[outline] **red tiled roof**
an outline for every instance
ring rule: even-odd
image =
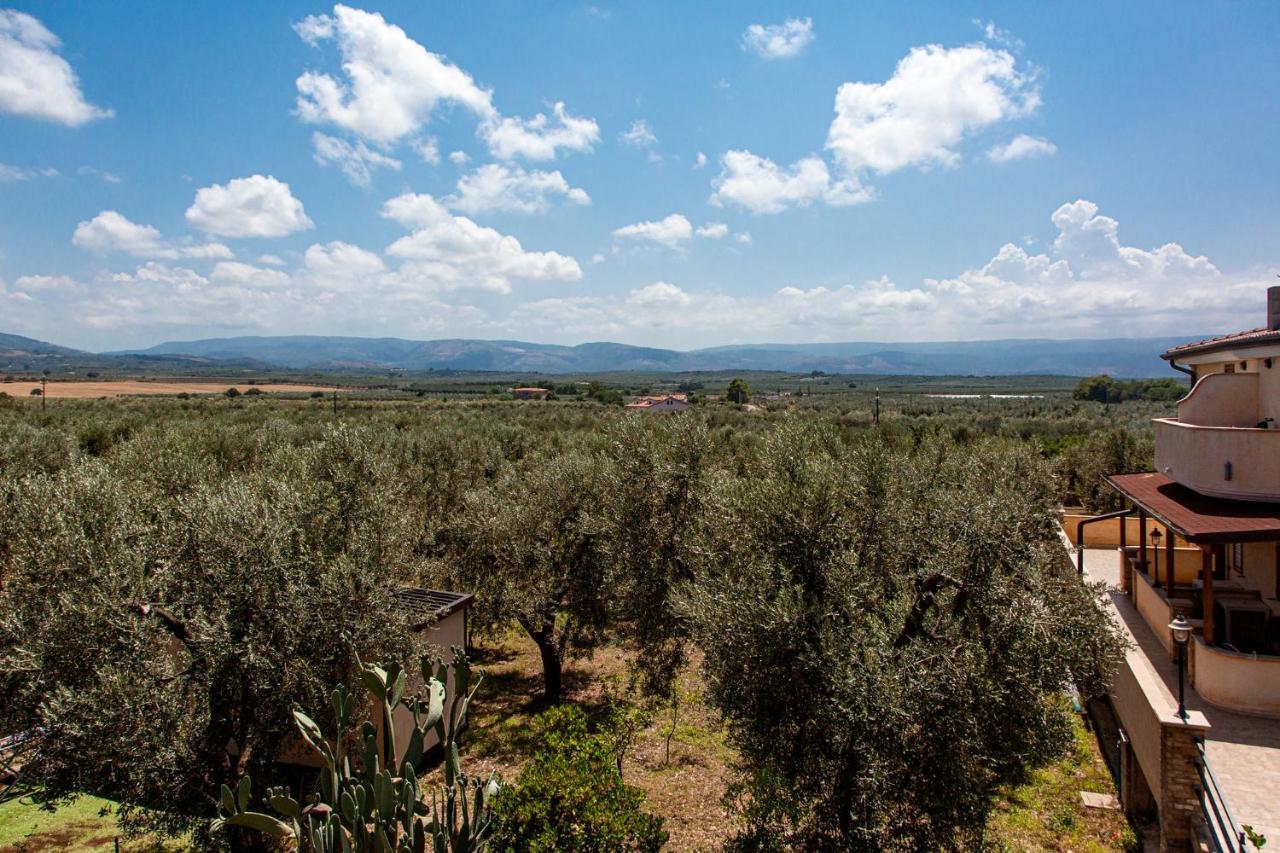
[[[1230,500],[1205,496],[1158,473],[1109,474],[1105,480],[1135,504],[1188,540],[1193,542],[1280,541],[1280,504]]]
[[[1225,348],[1241,344],[1246,345],[1252,345],[1261,343],[1280,342],[1280,331],[1263,327],[1246,331],[1213,337],[1199,341],[1181,345],[1171,348],[1161,355],[1167,360],[1183,355]]]

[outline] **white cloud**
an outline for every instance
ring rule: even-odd
[[[619,140],[628,146],[642,148],[650,147],[656,144],[658,140],[645,119],[636,119],[627,130],[619,134]]]
[[[790,58],[798,55],[815,39],[811,18],[791,18],[780,24],[765,25],[751,24],[744,33],[742,39],[743,48],[752,52],[765,59],[773,59]]]
[[[17,290],[32,293],[43,293],[48,294],[73,292],[81,289],[81,285],[71,277],[64,275],[28,275],[19,277],[14,281],[14,286]],[[3,285],[0,281],[0,291]]]
[[[384,206],[382,215],[412,229],[412,233],[393,242],[386,253],[406,261],[397,272],[402,279],[421,282],[425,286],[446,290],[476,289],[509,294],[512,279],[573,281],[582,278],[582,270],[575,259],[555,252],[527,252],[516,238],[479,225],[465,217],[452,215],[429,194],[406,194],[389,200]]]
[[[1011,53],[977,44],[949,49],[936,45],[913,48],[898,64],[892,77],[883,83],[843,83],[836,92],[835,117],[829,130],[826,146],[849,175],[868,169],[884,175],[907,166],[955,165],[960,157],[953,147],[970,134],[1000,122],[1030,114],[1041,104],[1034,73],[1019,70]]]
[[[416,154],[426,163],[430,165],[437,165],[440,161],[440,155],[438,145],[438,140],[432,136],[428,136],[423,138],[415,140],[411,142],[411,147]]]
[[[135,223],[116,211],[106,209],[90,220],[80,222],[73,233],[72,242],[77,247],[99,253],[124,252],[138,257],[164,259],[190,258],[195,259],[215,259],[232,257],[232,251],[222,243],[186,244],[164,240],[159,230],[152,226]]]
[[[621,227],[612,232],[615,238],[631,239],[654,242],[670,248],[678,248],[679,244],[690,239],[693,234],[692,223],[682,214],[672,214],[659,221],[645,221]]]
[[[994,22],[989,20],[985,22],[974,18],[973,23],[980,30],[987,41],[1005,46],[1015,50],[1020,50],[1024,46],[1023,42],[1008,31],[997,26]]]
[[[707,223],[697,228],[696,232],[697,236],[712,239],[719,239],[729,235],[729,227],[722,223]]]
[[[91,166],[85,165],[77,168],[77,175],[84,177],[95,177],[107,183],[116,184],[122,183],[121,177],[109,171],[101,170]]]
[[[112,117],[115,112],[88,103],[81,92],[76,74],[67,61],[59,54],[60,40],[35,17],[15,10],[0,8],[0,112],[49,121],[73,127],[77,127],[96,119]]]
[[[792,207],[806,207],[816,200],[823,200],[835,207],[856,204],[874,199],[874,190],[860,186],[854,178],[833,182],[825,161],[815,156],[806,157],[784,168],[769,160],[745,150],[731,150],[722,157],[723,169],[713,183],[714,192],[710,200],[715,205],[731,202],[756,213],[777,213]]]
[[[540,112],[530,119],[511,117],[494,117],[482,124],[480,132],[493,156],[507,161],[520,156],[531,161],[546,161],[554,159],[561,148],[566,151],[589,152],[599,140],[599,127],[593,119],[569,115],[561,101],[553,105],[553,119]]]
[[[383,273],[386,268],[382,259],[376,254],[349,243],[338,241],[332,241],[326,244],[314,244],[307,249],[304,258],[304,264],[308,272],[323,283],[366,281]]]
[[[273,266],[286,266],[286,261],[278,255],[272,254],[263,254],[258,259],[258,263]]]
[[[471,214],[493,211],[505,211],[527,213],[543,212],[550,207],[550,197],[562,197],[571,203],[581,205],[590,204],[590,197],[583,189],[570,186],[560,172],[537,171],[527,172],[520,167],[497,164],[486,164],[458,180],[456,194],[444,200],[449,207]]]
[[[638,289],[631,290],[626,301],[630,304],[647,307],[668,305],[685,306],[692,302],[692,298],[678,286],[670,283],[659,281]]]
[[[1014,160],[1048,156],[1055,154],[1057,150],[1055,145],[1050,140],[1021,133],[1006,144],[994,146],[987,151],[987,158],[993,162],[1002,163]]]
[[[744,244],[751,244],[753,241],[752,235],[747,232],[741,232],[734,235],[734,239],[738,242]]]
[[[370,148],[360,140],[353,145],[345,140],[316,131],[312,136],[314,161],[320,165],[337,164],[352,185],[366,187],[370,184],[373,170],[377,168],[387,168],[398,171],[402,165],[400,161]]]
[[[288,284],[291,280],[289,275],[283,271],[265,268],[241,262],[231,261],[222,261],[215,265],[209,276],[212,280],[257,287],[278,287]]]
[[[50,167],[31,169],[0,163],[0,182],[11,182],[31,180],[38,177],[56,177],[60,174],[57,169]]]
[[[456,104],[483,118],[496,117],[489,91],[479,87],[467,73],[410,38],[400,27],[386,22],[382,16],[338,4],[331,15],[310,16],[295,24],[296,33],[312,46],[335,39],[342,55],[344,80],[316,71],[308,71],[297,79],[297,112],[305,122],[333,124],[367,139],[386,145],[415,133],[430,117],[439,102]]]
[[[455,166],[462,167],[469,163],[472,158],[465,151],[455,150],[449,154],[449,159]]]
[[[184,216],[190,224],[206,232],[226,237],[279,237],[312,228],[314,223],[305,215],[302,203],[291,195],[289,185],[269,176],[259,175],[233,180],[224,185],[214,185],[198,189],[193,203]]]
[[[704,168],[708,164],[708,159],[705,153],[701,151],[699,151],[696,156],[693,168],[698,169]]]

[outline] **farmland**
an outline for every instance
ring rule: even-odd
[[[33,381],[17,381],[0,383],[0,391],[19,398],[26,398],[43,389],[50,399],[87,399],[132,396],[171,396],[180,394],[197,395],[221,394],[234,387],[241,394],[252,388],[258,388],[262,393],[281,394],[307,394],[315,392],[330,392],[347,390],[331,386],[288,383],[266,383],[262,384],[231,381],[162,379],[151,380],[56,381],[45,384]]]
[[[0,658],[6,671],[0,722],[7,731],[37,726],[59,733],[35,770],[42,798],[87,792],[119,803],[120,831],[201,838],[218,767],[205,746],[247,736],[258,746],[254,779],[272,778],[271,746],[289,729],[289,708],[323,708],[328,684],[351,679],[354,647],[364,660],[411,659],[418,651],[385,597],[397,584],[468,590],[478,593],[472,625],[476,662],[488,675],[478,697],[463,760],[472,774],[495,772],[514,784],[537,749],[538,714],[551,705],[544,641],[561,667],[557,700],[582,709],[601,736],[617,731],[619,711],[634,726],[619,759],[623,780],[643,792],[643,809],[665,818],[670,850],[714,849],[746,833],[769,832],[801,848],[829,829],[805,802],[821,802],[825,770],[772,789],[775,774],[798,773],[765,719],[781,708],[813,767],[849,758],[827,754],[827,743],[862,743],[881,791],[867,802],[830,803],[825,808],[867,810],[880,798],[913,804],[912,826],[974,845],[1027,849],[1069,826],[1074,847],[1111,850],[1127,835],[1124,819],[1080,812],[1077,790],[1106,786],[1072,716],[1056,706],[1064,670],[1087,689],[1091,663],[1057,644],[1010,652],[984,665],[975,645],[962,664],[928,653],[929,635],[895,644],[914,583],[901,568],[922,559],[952,576],[1011,567],[985,577],[997,600],[1053,602],[1048,612],[1087,629],[1089,599],[1058,581],[1046,536],[1054,502],[1087,499],[1093,473],[1116,465],[1139,468],[1149,450],[1147,419],[1165,409],[1140,400],[1112,406],[1071,399],[1062,381],[903,380],[870,387],[852,377],[756,376],[756,409],[716,400],[727,377],[700,378],[692,411],[676,417],[644,417],[592,398],[591,380],[606,390],[660,390],[692,381],[684,376],[585,380],[561,385],[555,401],[504,400],[502,382],[485,375],[390,382],[333,399],[263,396],[57,398],[46,409],[16,397],[0,401]],[[966,761],[955,738],[848,732],[834,741],[824,729],[840,720],[808,721],[831,693],[878,719],[898,719],[901,732],[953,726],[969,732],[997,756],[1006,741],[1018,750],[1005,772],[985,753],[966,771],[951,800],[972,794],[962,812],[932,813],[940,801],[934,781],[911,781],[901,762]],[[848,651],[929,673],[918,677],[942,685],[973,679],[992,686],[935,699],[908,690],[896,668],[853,666]],[[774,584],[778,571],[821,573],[810,582],[821,610],[850,621],[807,628],[807,611]],[[1016,694],[1031,703],[983,711],[1011,655],[1026,653]],[[968,628],[940,617],[928,633],[965,644]],[[524,628],[549,615],[557,638],[540,640]],[[800,795],[781,814],[752,805]],[[903,831],[892,814],[876,815],[889,835]],[[968,547],[985,549],[981,563],[968,563]]]

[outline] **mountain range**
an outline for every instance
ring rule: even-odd
[[[961,342],[909,343],[856,342],[801,344],[745,344],[684,351],[601,342],[567,346],[504,340],[495,341],[458,339],[419,341],[403,339],[320,336],[270,336],[221,338],[167,342],[146,349],[110,354],[115,356],[183,358],[314,371],[377,370],[425,371],[430,370],[493,371],[526,373],[665,372],[736,370],[905,375],[1056,375],[1084,376],[1105,373],[1120,377],[1170,376],[1170,371],[1158,354],[1188,338],[1154,338],[1075,340],[1028,339]]]
[[[187,373],[238,372],[275,369],[331,373],[350,372],[454,370],[558,374],[620,372],[769,371],[896,375],[1053,375],[1084,376],[1102,373],[1129,378],[1172,375],[1158,354],[1192,337],[1075,340],[1027,339],[957,342],[884,343],[743,344],[684,351],[601,342],[568,346],[505,340],[450,339],[422,341],[404,339],[327,336],[250,336],[166,342],[149,348],[97,354],[0,332],[0,370],[132,370]]]

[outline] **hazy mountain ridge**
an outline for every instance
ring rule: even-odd
[[[1020,375],[1049,374],[1087,376],[1103,372],[1122,377],[1168,376],[1171,372],[1158,354],[1195,336],[1160,338],[1062,340],[1024,339],[958,342],[767,344],[733,345],[682,351],[597,341],[571,346],[507,340],[446,339],[425,341],[334,336],[249,336],[166,342],[151,348],[114,355],[188,356],[197,358],[249,360],[284,368],[316,370],[368,369],[489,371],[547,373],[623,372],[628,371],[774,370],[795,372],[866,373],[912,375]]]

